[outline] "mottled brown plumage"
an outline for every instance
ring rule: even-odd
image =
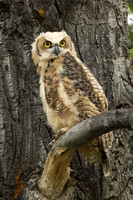
[[[73,43],[70,38],[66,33],[62,31],[62,32],[47,33],[43,33],[37,38],[33,44],[32,56],[35,64],[38,66],[38,72],[40,75],[40,92],[42,99],[44,110],[46,112],[48,121],[53,130],[57,133],[62,130],[64,132],[66,131],[83,120],[105,111],[108,109],[108,103],[104,93],[101,87],[93,75],[87,67],[77,58]],[[85,160],[96,165],[100,163],[103,165],[103,170],[105,175],[109,174],[108,162],[109,158],[109,154],[108,152],[112,145],[113,137],[112,131],[104,135],[97,138],[85,145],[80,148],[80,151],[83,156]],[[47,48],[43,47],[44,41],[50,41],[51,47]],[[66,45],[62,47],[60,41],[65,41]],[[58,50],[58,55],[55,55],[55,50]]]

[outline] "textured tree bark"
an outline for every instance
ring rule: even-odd
[[[47,146],[52,138],[52,132],[47,123],[45,115],[42,109],[41,101],[39,97],[39,78],[37,74],[31,58],[31,44],[36,36],[43,31],[52,31],[65,29],[72,39],[75,44],[77,52],[80,58],[93,72],[104,89],[109,102],[109,108],[112,109],[124,107],[133,107],[133,81],[131,71],[131,62],[129,58],[129,40],[127,22],[127,5],[126,0],[113,1],[107,0],[67,0],[69,1],[49,0],[26,1],[20,0],[0,0],[0,99],[0,116],[1,114],[0,128],[0,200],[19,199],[25,200],[46,199],[39,192],[36,187],[36,182],[40,174],[47,155],[50,149]],[[133,191],[132,169],[133,165],[132,158],[133,144],[131,132],[125,129],[114,132],[115,138],[111,153],[112,163],[111,176],[105,179],[100,168],[96,169],[91,165],[85,166],[78,153],[75,154],[71,163],[71,174],[72,180],[67,184],[60,200],[88,199],[95,200],[131,200]]]

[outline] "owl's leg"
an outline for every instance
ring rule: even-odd
[[[69,127],[65,127],[61,129],[56,133],[56,136],[55,134],[54,139],[48,144],[51,146],[53,146],[56,141],[65,133],[71,128]]]

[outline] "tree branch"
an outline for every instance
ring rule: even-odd
[[[61,137],[57,140],[57,141],[53,146],[49,154],[45,163],[44,170],[41,178],[38,182],[38,187],[42,194],[51,199],[54,199],[58,197],[61,193],[67,181],[70,174],[70,170],[68,166],[73,155],[76,149],[92,140],[97,137],[110,131],[116,130],[118,129],[127,128],[131,130],[133,129],[133,109],[118,109],[120,110],[115,110],[102,113],[91,118],[89,118],[78,124],[68,131]]]

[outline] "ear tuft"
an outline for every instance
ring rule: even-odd
[[[66,30],[62,29],[61,33],[62,32],[63,32],[67,34]]]
[[[39,39],[43,36],[45,36],[45,33],[43,32],[41,33],[40,34],[35,40],[31,46],[32,46],[32,58],[34,62],[35,65],[37,66],[38,63],[40,58],[39,59],[38,49],[37,51],[38,47],[38,45],[37,47]]]
[[[34,63],[37,67],[38,62],[38,58],[36,46],[36,39],[35,41],[32,45],[32,58],[34,62]]]

